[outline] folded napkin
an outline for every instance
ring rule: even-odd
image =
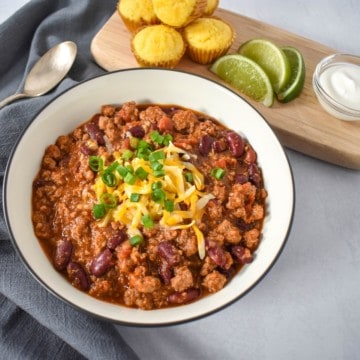
[[[2,198],[1,196],[0,220],[0,359],[138,359],[136,355],[119,334],[113,324],[100,320],[81,312],[62,302],[42,288],[27,271],[12,247],[4,219]],[[0,25],[0,100],[22,89],[25,76],[36,60],[50,48],[56,44],[66,40],[73,40],[78,45],[78,56],[68,76],[57,88],[46,95],[38,98],[20,100],[11,104],[0,110],[0,184],[2,193],[4,171],[12,147],[23,129],[37,112],[55,96],[74,84],[104,72],[93,61],[90,51],[91,39],[116,9],[116,0],[32,0],[4,23]]]

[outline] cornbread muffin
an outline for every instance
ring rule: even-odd
[[[204,12],[204,16],[211,16],[214,12],[218,6],[219,4],[219,0],[207,0],[207,5]]]
[[[153,25],[147,26],[139,30],[133,37],[131,44],[132,51],[139,65],[145,67],[155,67],[174,68],[181,59],[185,52],[186,47],[183,39],[180,33],[175,29],[169,26],[162,24],[158,25]]]
[[[162,23],[175,27],[182,27],[190,23],[190,22],[203,15],[205,9],[207,4],[207,0],[153,0],[153,5],[156,16],[160,19]]]
[[[156,16],[153,7],[152,0],[120,0],[117,5],[117,10],[125,25],[129,31],[134,32],[139,28],[145,25],[150,25],[155,24],[160,22]]]
[[[222,20],[217,18],[204,17],[196,20],[184,28],[183,35],[186,43],[189,56],[194,61],[201,64],[209,64],[217,58],[223,55],[228,51],[234,40],[235,34],[231,26]]]

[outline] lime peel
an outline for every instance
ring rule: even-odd
[[[300,51],[293,47],[290,46],[281,48],[287,57],[290,64],[291,72],[291,76],[287,86],[285,88],[281,93],[277,94],[277,99],[281,102],[285,103],[290,101],[299,96],[304,86],[305,80],[305,63],[302,55]]]

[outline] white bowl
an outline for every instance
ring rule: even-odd
[[[89,313],[105,319],[124,324],[149,326],[174,324],[198,318],[218,310],[238,299],[254,287],[272,266],[283,248],[291,226],[294,206],[294,190],[292,174],[288,161],[281,145],[268,124],[256,110],[237,94],[213,81],[189,73],[171,70],[136,68],[106,74],[86,81],[68,90],[53,100],[38,113],[22,134],[11,155],[5,176],[4,187],[4,209],[7,223],[14,245],[27,268],[44,287],[64,301]],[[267,215],[264,222],[262,239],[254,260],[250,265],[244,267],[225,288],[216,293],[189,304],[178,307],[147,311],[123,307],[98,300],[76,289],[55,270],[43,251],[34,233],[31,218],[31,204],[32,182],[38,171],[45,148],[56,140],[59,135],[67,134],[80,124],[89,119],[104,104],[119,104],[131,100],[141,103],[174,104],[193,109],[210,115],[229,127],[245,136],[257,152],[259,164],[262,170],[266,189],[268,193],[267,204]]]

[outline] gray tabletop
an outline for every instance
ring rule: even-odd
[[[359,359],[360,325],[360,171],[349,170],[311,158],[287,149],[287,154],[293,170],[296,192],[296,205],[293,226],[286,246],[281,256],[273,268],[259,285],[243,298],[219,312],[203,319],[177,326],[158,328],[137,328],[117,326],[118,330],[142,359],[281,359]],[[271,0],[220,0],[221,7],[280,27],[344,52],[360,54],[359,32],[360,28],[360,1],[320,0],[315,1],[299,0]],[[0,23],[27,0],[0,1]]]

